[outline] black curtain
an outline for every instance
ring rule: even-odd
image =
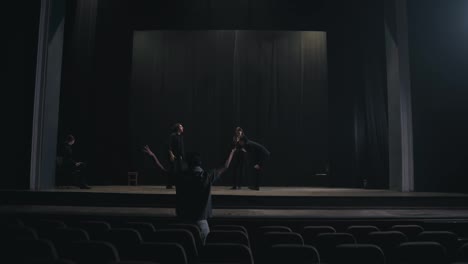
[[[325,172],[328,160],[328,107],[327,52],[326,33],[307,31],[264,31],[215,30],[211,31],[134,31],[134,39],[129,122],[132,151],[132,166],[147,174],[152,183],[164,183],[163,177],[157,177],[154,171],[148,169],[151,165],[142,161],[141,145],[149,143],[162,159],[166,157],[165,151],[170,125],[176,122],[183,122],[186,128],[186,149],[200,151],[204,158],[205,168],[221,165],[229,150],[234,128],[241,125],[249,138],[267,146],[272,154],[265,171],[264,185],[302,186],[313,185],[316,181],[315,174]],[[231,179],[227,176],[221,184],[229,184]]]
[[[334,187],[379,188],[387,188],[389,183],[388,160],[388,118],[386,72],[385,43],[383,25],[383,7],[380,1],[365,0],[358,2],[346,2],[340,3],[340,8],[335,8],[337,21],[331,23],[327,32],[329,45],[329,84],[330,162],[330,178]]]
[[[130,30],[128,15],[128,1],[103,0],[81,1],[67,1],[64,53],[63,60],[59,131],[59,143],[63,142],[65,136],[70,133],[74,134],[77,139],[74,149],[76,159],[88,162],[89,183],[93,185],[127,184],[127,171],[134,169],[129,167],[128,132],[128,96],[130,84],[131,70],[132,30]]]
[[[60,95],[59,124],[58,139],[58,148],[62,145],[67,135],[72,133],[76,138],[76,144],[74,147],[74,155],[76,160],[84,161],[88,162],[90,172],[95,170],[96,158],[93,149],[97,142],[93,128],[96,110],[94,102],[96,88],[95,84],[96,76],[96,29],[98,6],[98,0],[87,1],[83,0],[78,1],[67,1],[66,4],[64,46],[62,68],[62,85]],[[95,184],[94,178],[91,183]]]
[[[362,14],[359,22],[362,29],[360,32],[360,42],[362,61],[362,69],[363,85],[360,96],[361,100],[362,117],[365,122],[360,122],[356,123],[357,128],[361,141],[357,144],[358,164],[363,187],[370,188],[389,188],[389,152],[387,88],[386,67],[385,39],[383,19],[384,15],[383,3],[376,1],[366,0],[367,5],[373,9],[366,10],[361,10]]]
[[[375,48],[369,47],[364,56],[364,83],[362,101],[362,116],[365,122],[356,122],[359,141],[357,145],[357,159],[363,187],[368,188],[389,188],[389,175],[388,120],[387,93],[386,79],[383,71],[386,67],[382,66],[385,58],[382,58],[382,53],[376,52]]]

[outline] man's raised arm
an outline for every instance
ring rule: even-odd
[[[156,155],[152,152],[148,145],[145,145],[143,149],[143,152],[147,154],[152,157],[156,164],[161,170],[166,171],[167,171],[164,167],[160,162]]]
[[[215,177],[214,175],[215,180],[228,169],[230,165],[234,154],[236,150],[235,148],[233,149],[232,149],[227,159],[224,164],[224,167],[219,168],[215,170]]]

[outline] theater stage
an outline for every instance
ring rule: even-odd
[[[239,190],[231,190],[229,186],[212,186],[212,196],[268,196],[291,197],[379,197],[464,197],[468,198],[468,194],[433,193],[421,192],[402,192],[378,189],[339,188],[309,187],[275,187],[263,186],[259,191],[251,190],[245,187]],[[171,195],[175,195],[175,189],[166,189],[165,186],[144,185],[138,186],[121,186],[114,185],[110,186],[93,186],[92,189],[87,190],[74,187],[60,187],[55,189],[43,190],[47,192],[68,192],[91,193],[102,193],[139,194],[148,194]]]
[[[285,209],[289,210],[296,209],[300,210],[305,209],[407,209],[415,208],[430,209],[464,209],[468,208],[468,194],[433,193],[411,192],[400,192],[385,190],[338,188],[298,187],[262,187],[259,192],[245,188],[238,190],[232,190],[226,186],[214,186],[212,190],[214,208],[221,209]],[[149,208],[175,208],[175,189],[167,189],[163,186],[92,186],[91,190],[83,190],[76,188],[67,187],[38,191],[0,191],[2,203],[8,205],[46,205],[75,206]]]

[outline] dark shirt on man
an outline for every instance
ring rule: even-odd
[[[219,179],[222,171],[221,169],[217,169],[205,171],[200,167],[196,167],[191,170],[185,172],[177,179],[176,190],[176,213],[179,218],[185,221],[193,221],[206,220],[212,216],[212,211],[211,188],[212,184]]]
[[[170,135],[169,146],[169,150],[172,151],[172,152],[177,159],[182,158],[184,158],[185,154],[185,150],[184,143],[183,134],[173,133]]]
[[[69,170],[70,169],[74,168],[76,163],[74,159],[73,158],[73,150],[71,145],[67,143],[64,143],[61,148],[59,153],[62,158],[62,163],[64,168]]]

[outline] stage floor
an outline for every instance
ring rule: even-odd
[[[284,218],[307,219],[356,219],[379,220],[404,219],[409,220],[432,219],[464,221],[468,221],[468,209],[413,209],[345,209],[342,208],[338,209],[213,209],[213,218],[224,219],[246,218],[259,219]],[[0,205],[0,216],[3,214],[33,214],[56,215],[85,215],[90,217],[95,216],[112,216],[139,217],[137,216],[172,218],[176,216],[174,208],[132,207],[119,207],[67,206],[22,205]]]
[[[254,218],[258,219],[279,218],[337,219],[454,219],[463,220],[468,219],[468,194],[409,192],[400,192],[384,190],[338,188],[300,187],[262,187],[259,192],[245,188],[238,190],[231,190],[229,186],[214,186],[212,190],[214,211],[215,218]],[[74,187],[60,188],[38,191],[0,191],[0,213],[33,213],[55,214],[117,215],[142,215],[160,217],[174,217],[176,204],[175,189],[167,189],[163,186],[92,186],[91,190],[82,190]]]
[[[257,214],[266,215],[270,212],[276,215],[281,215],[280,211],[249,211],[250,210],[300,210],[294,213],[298,216],[302,214],[311,215],[309,210],[357,210],[353,213],[364,215],[371,212],[365,210],[394,210],[398,209],[407,210],[442,210],[436,212],[443,212],[447,209],[455,210],[463,214],[468,210],[468,194],[408,192],[401,192],[385,190],[337,188],[303,187],[262,187],[259,192],[245,188],[238,190],[231,190],[229,186],[214,186],[212,190],[213,198],[213,208],[223,210],[244,210],[242,215]],[[167,210],[176,207],[176,189],[167,189],[163,186],[93,186],[88,190],[82,190],[75,187],[71,188],[60,188],[37,191],[0,191],[0,204],[15,206],[69,206],[88,208],[86,207],[133,208],[157,208]],[[391,211],[373,211],[373,215],[385,215]],[[224,212],[220,215],[230,215],[229,211],[217,211]],[[410,216],[412,211],[403,211]],[[321,211],[320,215],[327,215]]]
[[[332,188],[310,187],[261,187],[259,191],[251,190],[244,186],[241,190],[231,190],[229,186],[213,186],[212,191],[212,195],[217,196],[264,196],[287,197],[468,197],[468,194],[442,193],[416,192],[402,192],[387,190],[347,188]],[[92,189],[84,190],[73,187],[65,187],[53,189],[47,189],[42,191],[49,192],[67,192],[90,193],[128,194],[142,194],[175,195],[175,189],[166,189],[165,186],[114,186],[92,186]]]

